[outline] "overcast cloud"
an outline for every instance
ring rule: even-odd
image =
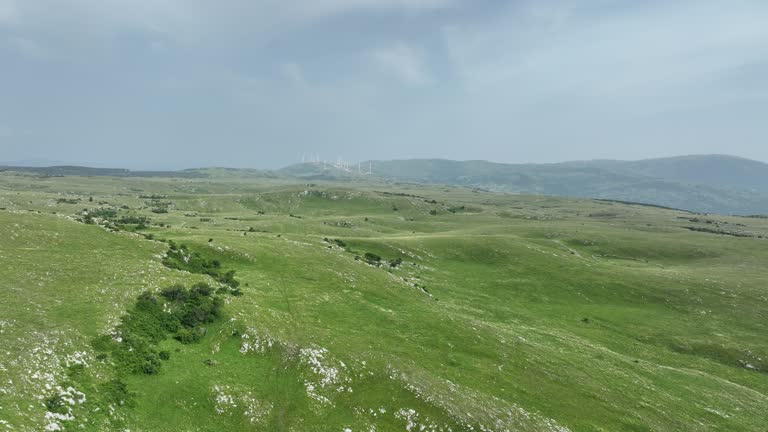
[[[683,154],[726,153],[768,161],[768,2],[761,0],[620,1],[358,0],[0,0],[0,161],[39,160],[137,168],[180,168],[198,166],[277,167],[299,161],[303,154],[320,154],[322,158],[355,160],[430,157],[521,162],[541,162],[601,158],[633,159]]]

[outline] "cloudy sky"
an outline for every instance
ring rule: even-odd
[[[681,154],[728,153],[768,162],[768,2],[764,0],[576,0],[218,0],[0,0],[0,161],[48,161],[137,168],[180,168],[196,166],[277,167],[301,160],[302,154],[320,154],[322,158],[356,160],[431,157],[519,162],[545,162],[600,158],[633,159]]]

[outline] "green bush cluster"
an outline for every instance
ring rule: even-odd
[[[210,276],[217,281],[231,288],[231,293],[238,296],[241,292],[237,289],[240,284],[234,277],[236,271],[222,269],[221,262],[215,259],[209,260],[204,257],[199,253],[189,251],[186,245],[177,246],[174,242],[169,242],[170,248],[162,262],[167,267],[174,269],[187,271],[191,273],[201,274],[205,274]]]
[[[47,412],[62,414],[67,414],[68,410],[67,408],[68,406],[61,395],[54,395],[45,399],[45,404]]]
[[[135,374],[155,374],[159,372],[161,361],[170,359],[170,352],[158,350],[158,344],[170,336],[184,343],[193,343],[201,339],[206,333],[204,325],[216,321],[221,315],[222,300],[214,293],[214,289],[204,283],[199,283],[188,289],[180,285],[175,285],[162,290],[159,295],[145,291],[138,297],[134,306],[122,319],[116,330],[119,339],[106,336],[99,338],[94,345],[97,350],[111,352],[116,362],[126,371]]]
[[[374,265],[379,265],[382,259],[379,255],[369,252],[364,253],[364,258],[367,263]]]
[[[78,204],[80,201],[80,199],[74,199],[62,198],[58,198],[56,201],[57,204]]]
[[[330,239],[326,237],[322,240],[327,243],[331,243],[342,248],[346,248],[347,246],[346,242],[340,239]]]
[[[108,220],[114,219],[117,215],[116,210],[111,208],[97,208],[93,209],[83,209],[83,222],[87,224],[94,224],[97,218]]]
[[[135,393],[129,391],[126,383],[121,378],[115,378],[99,385],[99,393],[107,403],[120,406],[128,406],[130,407],[135,406]]]
[[[115,230],[118,228],[113,225],[136,225],[135,229],[145,229],[151,224],[151,219],[145,216],[127,215],[119,217],[116,209],[110,208],[98,208],[94,209],[85,209],[83,212],[83,222],[87,224],[94,224],[96,219],[101,219],[109,222]]]
[[[361,260],[370,265],[378,267],[385,263],[389,265],[389,267],[393,269],[399,267],[403,262],[402,258],[398,257],[389,261],[385,261],[380,255],[370,252],[366,252],[362,257],[358,255],[354,256],[356,261],[361,261]]]
[[[128,225],[136,225],[140,227],[148,227],[151,221],[149,217],[143,216],[138,216],[133,215],[129,216],[123,216],[114,221],[119,224]]]

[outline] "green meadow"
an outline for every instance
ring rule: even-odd
[[[211,169],[205,178],[52,177],[0,172],[0,430],[144,431],[766,431],[768,393],[768,219],[700,214],[618,202],[495,193],[464,187],[350,181],[317,183]],[[145,292],[171,317],[173,304],[159,293],[172,285],[190,287],[201,282],[213,288],[222,312],[191,329],[199,332],[199,340],[184,341],[167,328],[147,346],[152,353],[163,353],[156,370],[136,373],[125,366],[127,319],[143,310],[137,298]],[[166,266],[172,245],[181,245],[205,267]],[[239,296],[218,274],[233,270]],[[140,331],[155,331],[142,321]]]

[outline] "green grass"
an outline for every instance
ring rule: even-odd
[[[554,430],[593,431],[764,430],[764,414],[768,404],[768,269],[768,240],[690,231],[686,213],[648,207],[550,197],[494,194],[455,187],[321,183],[312,187],[273,180],[221,176],[207,179],[41,177],[0,175],[0,327],[0,418],[18,430],[39,430],[47,425],[45,399],[55,393],[55,385],[71,384],[89,400],[72,408],[75,420],[57,422],[68,430],[232,430],[403,431],[411,423],[436,430]],[[108,359],[99,359],[90,342],[111,332],[142,290],[157,291],[175,283],[217,282],[208,276],[169,269],[161,263],[168,243],[148,240],[141,233],[182,244],[236,272],[243,296],[225,296],[224,316],[199,343],[183,344],[168,337],[160,346],[172,354],[156,375],[133,375]],[[84,208],[115,207],[118,215],[148,216],[153,222],[140,233],[114,232],[73,220]],[[768,220],[708,215],[728,229],[768,235]],[[118,377],[126,382],[134,403],[109,407],[105,384]],[[367,252],[403,262],[397,269],[354,260]],[[156,194],[171,203],[168,213],[156,214],[144,196]],[[66,366],[78,352],[89,364],[75,375]],[[259,336],[259,349],[241,353],[242,346]],[[311,353],[323,353],[318,367]],[[347,248],[323,239],[341,239]]]

